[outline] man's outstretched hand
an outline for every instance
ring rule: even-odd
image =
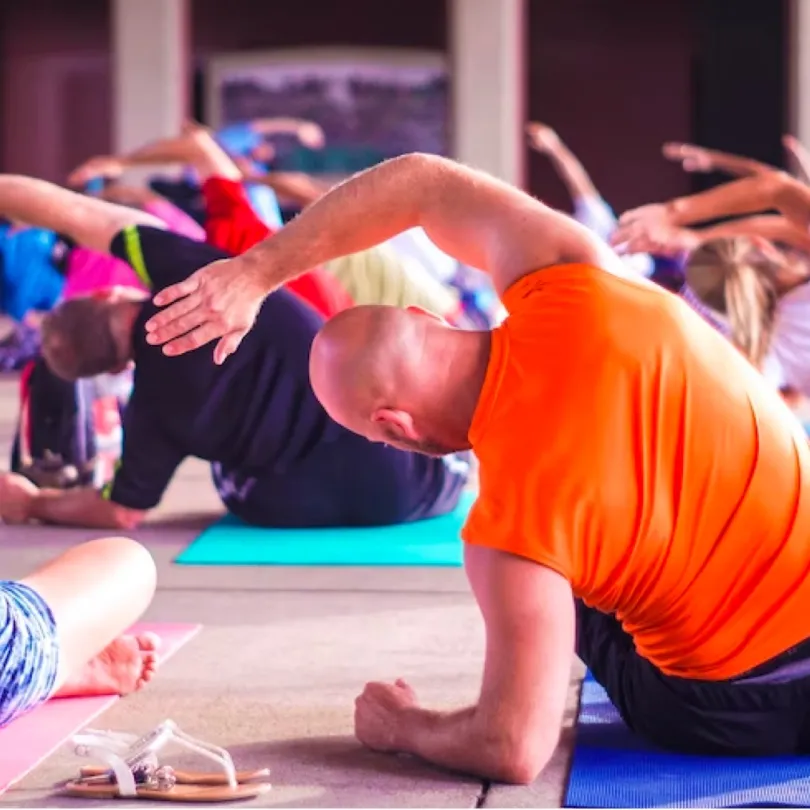
[[[162,290],[154,298],[155,304],[166,309],[152,317],[146,324],[148,342],[153,345],[163,345],[165,355],[178,356],[194,350],[214,340],[219,339],[214,352],[214,363],[221,364],[237,350],[247,332],[251,329],[264,300],[271,290],[254,267],[242,265],[237,258],[217,261],[198,270],[186,280]]]

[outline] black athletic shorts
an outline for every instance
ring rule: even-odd
[[[616,618],[588,607],[577,599],[577,653],[606,692],[629,728],[660,747],[685,753],[727,755],[783,755],[810,752],[810,640],[803,642],[785,653],[731,681],[701,681],[665,675],[651,663],[637,653],[633,639],[625,632]]]

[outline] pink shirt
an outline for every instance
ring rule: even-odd
[[[166,225],[168,229],[195,241],[202,242],[206,239],[205,231],[198,223],[184,212],[167,200],[158,199],[147,202],[144,206],[145,211],[162,220]]]
[[[100,289],[116,286],[132,287],[143,290],[147,289],[130,265],[120,259],[85,248],[77,246],[71,250],[67,260],[66,279],[63,295],[64,299],[90,294]]]

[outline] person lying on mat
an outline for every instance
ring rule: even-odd
[[[413,154],[382,163],[336,187],[274,237],[237,258],[215,263],[155,296],[157,306],[170,306],[147,321],[147,341],[175,358],[218,338],[215,360],[226,365],[250,331],[265,297],[286,279],[334,255],[355,251],[420,223],[439,247],[467,264],[488,269],[510,315],[495,331],[461,332],[423,314],[384,307],[356,307],[329,320],[313,343],[310,370],[314,391],[334,419],[374,441],[430,453],[474,449],[480,464],[480,493],[463,531],[467,573],[486,625],[486,658],[479,702],[457,712],[425,710],[405,682],[368,684],[356,704],[356,735],[371,749],[415,754],[438,765],[495,780],[530,782],[544,766],[556,747],[566,702],[573,649],[591,669],[631,728],[662,746],[688,752],[767,754],[810,750],[810,543],[810,446],[789,409],[743,356],[676,296],[628,273],[609,246],[574,220],[493,177],[436,156]]]
[[[443,514],[455,508],[470,471],[466,458],[431,458],[366,441],[333,421],[312,393],[308,372],[310,345],[324,320],[310,307],[282,289],[268,300],[250,338],[231,362],[217,367],[204,351],[175,361],[146,342],[144,324],[157,310],[136,291],[120,289],[64,302],[42,321],[42,354],[53,373],[71,381],[135,364],[133,391],[124,415],[122,459],[114,479],[102,494],[94,490],[39,491],[23,478],[6,475],[0,517],[94,527],[135,527],[160,500],[178,465],[189,455],[211,461],[216,488],[229,511],[248,522],[260,526],[299,527],[395,524]],[[198,268],[227,255],[213,247],[161,229],[147,213],[86,197],[32,178],[0,176],[0,210],[10,207],[85,244],[127,260],[156,292],[191,275]]]
[[[129,635],[123,634],[146,610],[154,594],[156,577],[154,562],[145,548],[128,538],[108,538],[87,542],[70,549],[20,581],[0,580],[0,729],[52,697],[78,697],[125,694],[135,691],[150,681],[155,671],[157,639],[153,634]],[[0,503],[4,497],[0,485]]]

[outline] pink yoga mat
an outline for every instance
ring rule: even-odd
[[[23,778],[74,734],[115,703],[119,698],[115,696],[59,699],[49,701],[0,730],[0,794]],[[129,632],[142,632],[151,631],[160,637],[159,662],[163,663],[200,630],[201,625],[144,623],[135,625]]]

